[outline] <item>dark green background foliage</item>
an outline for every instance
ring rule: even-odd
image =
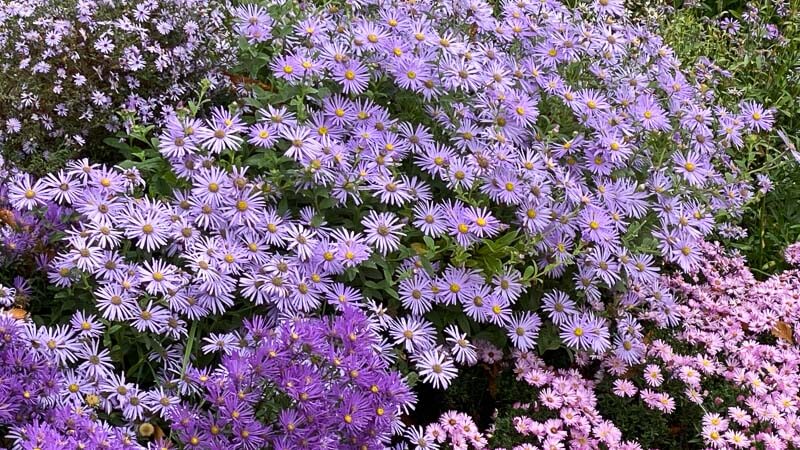
[[[659,26],[665,42],[674,48],[677,57],[688,67],[694,65],[703,55],[720,67],[730,72],[730,78],[721,78],[713,90],[724,104],[733,106],[743,99],[755,99],[776,110],[776,128],[785,132],[785,138],[774,133],[747,140],[746,146],[732,157],[753,174],[767,174],[774,184],[774,189],[765,195],[759,195],[740,222],[749,232],[748,238],[731,244],[743,251],[755,273],[763,277],[787,268],[782,253],[786,246],[800,239],[800,168],[791,153],[800,140],[800,1],[792,0],[787,3],[787,13],[782,17],[777,14],[774,1],[757,1],[751,3],[759,12],[760,22],[775,25],[784,39],[776,41],[750,35],[755,27],[742,19],[748,2],[720,0],[701,2],[691,7],[681,7],[660,17]],[[742,24],[740,32],[733,36],[725,33],[714,20],[728,17],[738,20]]]

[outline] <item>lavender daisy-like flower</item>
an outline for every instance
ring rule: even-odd
[[[456,325],[451,325],[444,329],[446,336],[446,342],[451,345],[450,350],[451,353],[459,364],[472,365],[476,364],[478,360],[477,351],[476,353],[475,347],[467,338],[466,334],[461,332]]]
[[[774,124],[774,116],[772,111],[766,109],[761,105],[752,101],[745,101],[740,105],[741,111],[741,117],[744,124],[754,131],[770,131]]]
[[[145,284],[145,291],[152,295],[166,294],[170,291],[176,290],[180,287],[181,279],[177,272],[177,268],[173,265],[159,259],[153,259],[144,262],[138,270],[140,277]]]
[[[431,348],[435,343],[435,330],[430,323],[421,318],[409,317],[402,317],[395,320],[393,320],[389,328],[389,335],[393,339],[395,344],[402,344],[407,352],[414,353],[420,350],[425,350]]]
[[[447,218],[442,207],[434,203],[426,202],[424,203],[419,203],[414,206],[414,218],[413,225],[424,234],[435,238],[441,236],[447,231],[446,224]]]
[[[602,245],[616,239],[617,235],[611,224],[611,220],[607,213],[602,209],[590,206],[584,209],[580,215],[580,220],[582,224],[581,231],[581,237],[590,242],[594,242]]]
[[[203,147],[213,154],[218,154],[225,150],[230,150],[238,148],[244,139],[236,134],[246,130],[239,114],[233,115],[228,111],[222,108],[216,108],[212,114],[212,119],[207,121],[207,126],[198,130],[198,136]]]
[[[309,230],[298,224],[288,224],[284,232],[284,238],[287,248],[296,252],[299,257],[303,260],[307,260],[311,258],[314,248],[318,241],[313,230]]]
[[[567,294],[558,290],[553,290],[553,291],[546,293],[543,298],[543,309],[547,312],[549,317],[554,324],[561,325],[565,323],[569,318],[577,313],[575,302],[569,298]]]
[[[709,173],[709,169],[706,160],[700,156],[697,152],[691,151],[685,155],[677,151],[673,158],[676,172],[682,175],[685,180],[692,186],[701,186],[705,183]]]
[[[661,131],[665,131],[669,129],[669,125],[665,113],[663,109],[653,97],[645,94],[639,97],[633,109],[633,115],[641,123],[643,128],[647,130]]]
[[[400,238],[405,235],[402,231],[403,225],[395,214],[390,212],[377,213],[372,210],[362,222],[365,229],[365,242],[370,245],[375,246],[381,254],[385,255],[392,251],[396,250],[400,245]]]
[[[527,312],[513,314],[511,319],[506,326],[507,333],[513,345],[518,349],[524,351],[531,349],[535,346],[541,324],[541,320],[535,313]]]
[[[424,382],[432,384],[435,389],[446,389],[450,383],[457,375],[457,371],[450,356],[439,347],[425,351],[415,356],[415,363]]]
[[[167,244],[167,240],[169,235],[169,228],[167,219],[153,209],[145,211],[137,207],[132,207],[129,210],[126,220],[125,233],[127,237],[137,240],[137,246],[142,249],[151,252]]]
[[[345,94],[360,94],[366,90],[369,80],[369,73],[366,67],[359,61],[354,59],[344,64],[336,67],[333,74],[333,79],[340,83],[342,90]]]
[[[591,331],[592,324],[590,320],[586,315],[580,313],[576,313],[567,317],[565,321],[560,324],[560,337],[565,344],[573,348],[584,350],[591,348],[593,337]]]
[[[23,210],[30,210],[36,207],[45,205],[45,201],[44,197],[45,189],[43,180],[39,180],[34,183],[30,174],[18,174],[11,184],[8,193],[8,197],[13,207]]]

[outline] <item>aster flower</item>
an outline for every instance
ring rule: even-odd
[[[125,223],[125,232],[126,236],[132,239],[136,239],[138,247],[147,251],[153,251],[167,244],[167,239],[169,231],[168,223],[165,217],[155,209],[144,211],[140,208],[129,208]]]
[[[426,235],[433,237],[438,237],[446,232],[446,216],[441,206],[433,203],[426,202],[424,203],[419,203],[414,206],[414,218],[413,225]]]
[[[426,313],[431,310],[434,296],[430,286],[430,281],[426,278],[418,275],[413,277],[402,280],[399,285],[400,300],[404,308],[409,309],[413,315],[418,316]]]
[[[480,238],[492,237],[497,235],[500,231],[500,221],[493,217],[487,208],[481,208],[469,207],[465,212],[465,217],[470,223],[470,231]]]
[[[118,321],[130,319],[137,313],[137,306],[133,298],[130,297],[121,286],[110,285],[101,286],[94,292],[97,300],[96,306],[100,311],[103,318],[113,321]]]
[[[531,349],[535,346],[539,329],[541,325],[541,321],[537,315],[529,312],[513,314],[510,322],[506,325],[507,333],[513,344],[516,348],[523,351]]]
[[[45,204],[45,200],[44,196],[47,191],[43,180],[39,180],[34,183],[29,174],[19,174],[11,184],[8,193],[9,199],[15,208],[23,210],[30,210],[34,208]]]
[[[757,132],[764,131],[769,131],[772,129],[774,122],[774,117],[772,111],[766,109],[757,103],[750,101],[746,101],[740,104],[742,121],[752,130]]]
[[[405,234],[401,231],[403,227],[396,215],[390,212],[378,213],[371,211],[362,222],[365,229],[365,242],[370,245],[376,247],[381,254],[385,255],[397,249],[400,244],[400,238]]]
[[[666,131],[669,126],[663,109],[651,95],[640,95],[637,101],[633,113],[634,117],[638,120],[646,130]]]
[[[357,60],[351,60],[345,64],[335,67],[333,75],[333,79],[341,84],[343,93],[348,94],[359,94],[365,91],[369,81],[369,74],[366,68]]]
[[[543,298],[543,309],[547,312],[549,317],[554,324],[559,325],[566,323],[568,319],[577,313],[575,302],[571,300],[567,294],[559,290],[555,290],[545,294]]]
[[[403,344],[405,350],[411,353],[418,351],[426,350],[432,347],[435,343],[433,335],[435,330],[428,322],[423,319],[412,317],[401,317],[392,321],[389,330],[389,334],[396,344]]]
[[[212,114],[212,118],[207,122],[207,126],[198,130],[198,137],[201,141],[201,145],[213,154],[218,154],[225,150],[232,150],[239,147],[243,140],[237,133],[244,131],[244,127],[238,114],[234,115],[227,111],[221,108],[216,108]]]
[[[152,302],[148,302],[147,306],[140,309],[137,315],[132,322],[132,326],[137,330],[141,332],[145,330],[156,333],[160,332],[169,318],[169,312],[165,309],[157,305],[153,305]]]
[[[472,365],[476,364],[478,359],[477,354],[475,350],[475,346],[471,344],[467,338],[467,335],[461,332],[456,325],[451,325],[444,329],[446,336],[446,342],[451,345],[450,352],[459,364]]]
[[[571,347],[584,350],[592,347],[593,341],[593,336],[591,332],[592,323],[590,319],[584,314],[577,313],[570,316],[559,326],[561,330],[560,335],[565,344]]]
[[[176,267],[159,259],[152,259],[152,260],[144,262],[138,271],[142,281],[145,285],[145,291],[152,295],[164,294],[179,289],[181,282],[181,277],[178,275]]]
[[[707,166],[705,161],[696,153],[691,151],[686,155],[677,152],[673,158],[676,172],[682,175],[690,185],[697,186],[701,186],[705,183],[706,179],[709,175],[709,169]]]
[[[415,361],[421,376],[424,382],[432,384],[435,389],[446,389],[450,383],[457,375],[457,369],[455,369],[452,359],[439,347],[423,351],[415,356]]]
[[[308,230],[298,224],[289,224],[284,232],[284,239],[287,245],[287,249],[295,251],[300,258],[304,260],[310,259],[313,253],[313,249],[318,241],[315,236],[317,234],[312,230]]]

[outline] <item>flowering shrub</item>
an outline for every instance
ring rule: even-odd
[[[393,430],[400,426],[399,415],[413,405],[415,398],[399,375],[388,371],[388,365],[376,349],[377,342],[365,316],[355,308],[345,307],[342,315],[332,320],[308,319],[283,322],[278,328],[269,328],[263,317],[256,317],[245,324],[247,347],[230,349],[234,336],[210,338],[208,347],[226,352],[220,369],[209,376],[206,371],[190,371],[190,378],[202,391],[212,410],[198,417],[191,407],[177,408],[170,411],[172,427],[189,448],[263,448],[267,445],[271,448],[373,448],[390,438]],[[278,411],[270,411],[269,423],[278,423],[278,434],[257,421],[257,415],[263,420],[263,404],[276,396],[278,405],[286,405]]]
[[[609,405],[608,397],[666,418],[732,403],[755,410],[746,400],[728,396],[709,406],[704,380],[741,392],[754,372],[762,385],[772,386],[752,363],[724,346],[727,339],[747,348],[743,333],[793,329],[793,301],[760,323],[737,309],[735,318],[754,325],[731,338],[711,337],[729,311],[712,307],[730,300],[709,298],[701,274],[715,287],[717,265],[732,265],[704,241],[714,233],[737,234],[734,221],[716,229],[717,219],[735,220],[755,194],[748,164],[733,157],[774,126],[776,112],[751,99],[721,104],[702,73],[686,72],[657,33],[630,20],[621,2],[602,0],[569,8],[556,1],[506,3],[495,9],[481,1],[302,5],[295,2],[241,5],[230,9],[241,46],[241,74],[232,75],[243,98],[226,107],[204,97],[166,107],[155,127],[133,123],[113,144],[131,158],[114,166],[82,159],[44,177],[9,168],[0,200],[4,210],[2,236],[42,253],[34,265],[10,252],[10,266],[44,269],[1,290],[2,305],[23,308],[44,323],[25,335],[35,353],[54,362],[63,381],[46,420],[71,414],[120,426],[119,445],[198,448],[382,448],[406,439],[414,448],[506,448],[636,448],[662,443],[637,431]],[[433,396],[460,384],[459,374],[484,372],[494,417],[447,412],[437,423],[426,427],[412,415],[443,412]],[[718,433],[707,445],[791,442],[764,425],[751,430],[712,423]],[[42,443],[39,418],[14,428],[13,440],[18,447]],[[523,398],[498,400],[498,386],[513,371]],[[93,426],[76,419],[69,436],[80,436]],[[739,277],[741,286],[763,287],[751,277]],[[768,425],[789,432],[794,423]],[[207,15],[214,24],[224,13]]]
[[[70,350],[63,338],[70,333],[65,329],[58,329],[55,336],[45,329],[38,330],[30,324],[22,325],[15,319],[2,315],[0,320],[0,378],[4,382],[0,388],[0,425],[14,424],[9,435],[20,448],[54,449],[80,445],[120,445],[124,448],[139,448],[131,436],[122,429],[113,428],[96,421],[96,417],[76,402],[83,392],[74,379],[74,374],[61,372],[61,356]]]
[[[743,251],[757,276],[763,277],[790,267],[781,261],[781,253],[786,246],[800,239],[796,224],[800,218],[800,209],[795,207],[800,199],[797,188],[800,178],[798,163],[800,156],[797,151],[800,104],[800,78],[796,69],[798,52],[800,48],[800,12],[796,3],[780,1],[752,1],[737,3],[733,8],[720,8],[715,4],[699,2],[694,6],[657,13],[651,9],[646,13],[650,17],[659,17],[652,25],[662,30],[662,35],[683,61],[693,66],[693,70],[709,88],[723,105],[737,104],[742,97],[762,99],[776,110],[775,125],[779,132],[746,138],[744,148],[734,153],[734,158],[744,164],[759,188],[755,193],[757,198],[745,212],[741,225],[751,232],[746,236],[736,233],[737,247]]]
[[[0,100],[0,140],[4,157],[17,161],[26,159],[26,155],[55,151],[62,144],[74,148],[93,138],[92,145],[98,145],[103,135],[121,128],[124,123],[116,113],[121,109],[127,110],[141,121],[152,124],[165,108],[193,94],[197,82],[205,77],[220,84],[222,71],[232,63],[232,37],[225,27],[225,3],[205,0],[165,0],[106,2],[79,0],[56,1],[28,0],[0,2],[0,49],[6,57],[2,64],[3,88]]]

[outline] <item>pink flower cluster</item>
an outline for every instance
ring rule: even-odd
[[[704,443],[712,448],[750,448],[754,445],[770,450],[783,450],[800,446],[800,419],[798,415],[798,394],[800,390],[800,348],[797,344],[800,313],[800,271],[788,271],[764,281],[757,281],[740,255],[725,253],[720,245],[706,243],[702,247],[704,257],[701,268],[688,281],[677,275],[666,281],[679,303],[678,309],[682,320],[680,327],[672,330],[668,340],[654,340],[647,345],[647,365],[643,368],[641,379],[617,372],[622,377],[614,381],[614,394],[624,397],[639,397],[647,406],[665,413],[673,413],[675,401],[665,389],[667,380],[677,381],[684,387],[683,395],[706,411],[701,424],[697,424]],[[736,394],[734,399],[723,399],[720,391],[709,387],[711,381],[721,382]],[[683,354],[675,349],[679,347],[691,349]]]

